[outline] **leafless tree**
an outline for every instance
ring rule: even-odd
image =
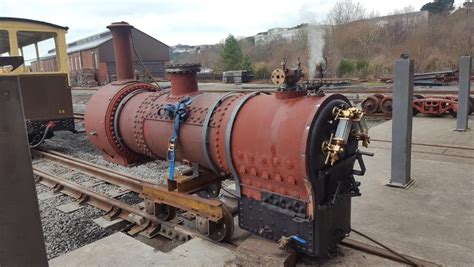
[[[366,17],[366,10],[363,5],[358,2],[354,2],[351,0],[341,0],[335,3],[335,4],[329,12],[327,16],[327,23],[330,25],[340,25],[347,24],[351,22],[363,19]]]

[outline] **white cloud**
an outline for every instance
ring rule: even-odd
[[[211,44],[221,41],[230,33],[239,36],[250,36],[274,27],[290,27],[305,22],[319,22],[324,20],[327,12],[335,2],[334,0],[273,0],[269,1],[247,0],[232,1],[206,0],[195,1],[189,0],[81,0],[22,0],[18,1],[0,0],[0,16],[18,17],[41,20],[70,27],[67,38],[68,42],[106,30],[106,26],[115,21],[126,21],[143,31],[170,45],[181,44]],[[411,4],[417,10],[429,0],[400,0],[394,1],[360,0],[368,11],[375,10],[382,15],[387,14],[395,9],[400,9]],[[456,0],[456,4],[461,4],[463,0]]]

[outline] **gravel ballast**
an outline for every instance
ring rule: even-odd
[[[51,259],[95,241],[114,233],[114,231],[106,230],[100,227],[91,220],[103,216],[104,212],[93,207],[86,205],[80,209],[70,213],[64,213],[55,207],[75,201],[74,199],[64,195],[59,195],[39,202],[42,223],[48,259]],[[37,192],[47,192],[52,190],[43,185],[37,184]]]

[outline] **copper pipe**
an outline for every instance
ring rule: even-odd
[[[113,23],[107,27],[111,32],[113,37],[114,55],[115,55],[117,80],[132,80],[134,77],[133,73],[133,69],[131,49],[131,44],[130,39],[132,26],[127,23],[122,21]]]

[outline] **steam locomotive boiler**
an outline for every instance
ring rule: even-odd
[[[131,25],[121,21],[107,27],[112,31],[118,75],[117,81],[103,87],[90,99],[85,116],[85,126],[89,139],[102,153],[105,159],[123,165],[133,165],[154,159],[167,159],[172,162],[167,187],[144,187],[141,196],[147,200],[147,210],[163,220],[172,219],[174,207],[197,214],[197,230],[216,240],[228,239],[232,235],[233,219],[228,209],[217,198],[222,179],[235,180],[235,194],[238,198],[237,216],[240,227],[253,233],[277,242],[283,247],[290,246],[308,255],[324,256],[350,232],[351,197],[361,195],[353,175],[363,175],[365,171],[362,154],[358,149],[359,140],[366,146],[369,139],[363,114],[359,109],[353,108],[347,98],[339,94],[326,95],[315,93],[297,83],[302,74],[301,68],[289,69],[284,65],[273,73],[272,79],[280,88],[274,93],[253,92],[249,93],[204,93],[199,91],[196,76],[199,65],[174,65],[167,69],[172,87],[167,90],[133,80],[129,37]],[[175,160],[193,167],[186,173],[175,174],[173,168]],[[357,160],[361,169],[353,169]]]

